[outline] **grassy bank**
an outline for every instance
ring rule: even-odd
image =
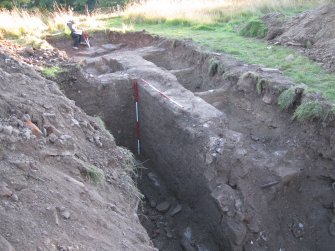
[[[308,4],[300,4],[296,1],[289,1],[291,6],[278,6],[281,1],[276,1],[277,5],[272,9],[268,6],[263,6],[263,8],[249,8],[249,11],[237,12],[229,9],[229,18],[223,19],[222,13],[215,15],[211,22],[199,23],[198,20],[189,18],[182,18],[178,15],[161,17],[158,10],[154,16],[146,16],[146,12],[142,10],[142,14],[130,15],[130,10],[126,16],[112,18],[106,21],[106,26],[115,29],[123,29],[126,27],[130,30],[138,31],[145,30],[153,34],[171,38],[192,38],[194,42],[206,47],[211,51],[228,53],[241,60],[249,64],[257,64],[265,67],[276,68],[280,69],[284,74],[292,79],[295,83],[299,84],[303,83],[307,85],[310,91],[320,92],[331,101],[335,102],[335,74],[329,74],[318,64],[310,60],[293,49],[270,45],[265,41],[251,37],[262,37],[266,32],[266,28],[263,24],[259,25],[260,17],[270,10],[282,11],[286,16],[290,16],[305,10],[316,3],[311,2]],[[243,28],[251,22],[256,22],[256,27],[252,25],[243,32]],[[248,1],[248,3],[256,4],[265,1]],[[220,22],[215,19],[221,17]],[[266,1],[268,4],[272,1]]]
[[[75,14],[70,11],[60,10],[53,13],[45,13],[38,11],[30,12],[22,10],[16,10],[10,11],[0,10],[0,38],[14,39],[22,44],[31,44],[36,47],[43,46],[45,36],[52,34],[69,34],[66,23],[70,19],[80,23],[80,28],[91,30],[111,28],[123,31],[136,31],[145,30],[151,33],[173,38],[192,38],[194,42],[204,46],[213,51],[228,53],[249,64],[258,64],[266,67],[277,68],[281,70],[297,84],[303,83],[309,86],[311,91],[320,91],[330,100],[335,102],[335,74],[328,74],[319,65],[291,49],[270,45],[266,42],[255,37],[262,38],[266,33],[266,27],[259,18],[266,13],[276,11],[282,12],[287,16],[292,16],[307,9],[315,6],[323,1],[283,0],[200,0],[196,1],[186,0],[175,1],[169,0],[149,0],[138,4],[132,4],[122,13],[122,17],[113,17],[113,13],[104,14],[96,13],[90,16]]]

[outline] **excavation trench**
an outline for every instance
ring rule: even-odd
[[[311,126],[303,126],[291,122],[289,114],[281,112],[275,104],[281,91],[293,85],[278,72],[256,66],[248,66],[229,57],[201,51],[186,42],[162,40],[143,34],[124,35],[113,32],[109,37],[113,43],[94,48],[78,55],[78,60],[82,60],[81,68],[68,66],[69,71],[59,78],[59,82],[68,97],[72,99],[90,115],[102,117],[118,144],[126,147],[137,153],[137,148],[134,83],[138,82],[139,98],[139,113],[141,153],[137,160],[144,163],[145,168],[139,168],[139,187],[145,196],[143,204],[138,213],[154,243],[160,250],[281,250],[302,250],[301,247],[316,247],[315,238],[326,242],[318,242],[318,247],[326,251],[330,241],[328,228],[312,232],[309,227],[321,223],[328,224],[327,211],[314,198],[321,196],[326,201],[332,201],[328,183],[305,177],[318,177],[320,170],[312,169],[314,165],[332,167],[333,150],[327,141],[330,131],[319,131],[319,144],[305,139]],[[159,93],[157,89],[179,104],[174,103]],[[309,205],[311,211],[303,212],[303,205]],[[310,191],[317,183],[320,189]],[[304,243],[298,241],[304,236]],[[313,131],[320,129],[314,125]],[[300,191],[309,191],[306,195]]]

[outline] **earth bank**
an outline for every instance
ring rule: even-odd
[[[154,250],[146,232],[140,224],[135,209],[139,201],[139,193],[130,176],[132,156],[129,151],[116,145],[111,134],[102,127],[95,118],[89,117],[60,91],[58,85],[42,77],[31,67],[12,58],[9,52],[2,49],[0,55],[0,207],[0,250]]]
[[[65,93],[89,114],[100,114],[120,144],[128,147],[136,152],[135,118],[133,88],[135,80],[139,83],[142,160],[149,160],[151,170],[162,179],[179,203],[192,208],[192,215],[205,230],[204,235],[210,234],[217,246],[210,250],[331,250],[333,245],[334,212],[333,199],[334,165],[333,130],[334,122],[330,117],[325,125],[316,120],[304,123],[291,119],[293,110],[311,100],[327,103],[321,97],[305,94],[302,86],[297,87],[278,70],[243,64],[227,55],[207,52],[188,41],[168,40],[142,33],[128,33],[124,34],[112,32],[102,45],[76,54],[73,59],[80,64],[81,68],[68,66],[69,71],[57,79]],[[294,89],[294,98],[285,113],[277,105],[280,94],[287,89]],[[150,84],[177,102],[180,106],[163,98]],[[144,199],[151,204],[150,191]],[[199,248],[200,243],[194,242],[192,248]],[[149,228],[149,232],[156,229]]]

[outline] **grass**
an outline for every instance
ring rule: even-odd
[[[170,23],[129,23],[128,18],[116,17],[106,20],[106,26],[115,29],[120,29],[127,24],[130,30],[137,31],[145,30],[151,33],[170,38],[178,38],[176,39],[191,38],[195,42],[205,47],[211,51],[227,53],[249,64],[257,64],[265,67],[276,68],[280,70],[293,81],[298,84],[306,84],[310,91],[321,92],[330,101],[335,102],[335,74],[328,73],[318,64],[310,60],[293,49],[287,48],[280,46],[270,45],[265,41],[253,38],[246,37],[239,35],[238,27],[251,17],[242,17],[240,16],[225,23],[184,25],[180,24],[171,25]],[[288,55],[293,55],[293,60],[286,60]]]
[[[92,165],[88,167],[86,174],[86,178],[95,185],[99,185],[103,183],[104,183],[105,179],[105,175],[103,170],[93,165]]]
[[[293,104],[296,99],[296,97],[295,88],[289,88],[281,93],[279,97],[278,103],[280,107],[282,110],[286,110],[290,108]]]
[[[168,0],[147,0],[145,1],[137,1],[129,5],[126,9],[124,15],[130,20],[137,23],[144,22],[158,23],[175,21],[179,20],[183,22],[209,24],[207,23],[227,22],[237,14],[248,12],[254,12],[276,10],[284,8],[289,8],[293,14],[294,10],[303,7],[305,8],[321,1],[295,0],[227,0],[223,1],[217,0],[182,0],[178,1]]]
[[[52,13],[46,13],[36,10],[29,11],[27,10],[15,9],[10,11],[8,10],[0,9],[0,39],[10,39],[25,45],[32,45],[36,47],[41,45],[41,40],[44,40],[46,36],[64,34],[69,36],[70,32],[66,25],[68,20],[73,20],[77,23],[80,23],[80,28],[91,30],[101,28],[102,21],[96,20],[103,17],[103,15],[98,16],[98,15],[87,16],[83,15],[75,14],[70,10],[60,9]]]
[[[264,38],[266,35],[268,31],[268,29],[265,23],[258,17],[253,17],[248,21],[246,25],[245,24],[239,32],[240,35],[247,37],[251,37]]]
[[[96,116],[94,117],[101,128],[106,129],[106,125],[104,120],[102,116]]]
[[[47,67],[42,70],[42,75],[48,78],[55,78],[60,74],[64,72],[64,69],[58,66],[54,66],[50,67]]]
[[[310,101],[300,105],[295,111],[292,118],[294,119],[303,120],[316,120],[324,122],[328,119],[333,116],[334,112],[334,109],[325,103],[323,103],[319,101]]]

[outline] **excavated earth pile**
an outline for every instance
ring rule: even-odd
[[[321,63],[327,69],[333,72],[335,69],[335,34],[334,30],[335,22],[335,4],[329,4],[316,9],[311,10],[298,15],[286,21],[283,15],[277,13],[277,14],[272,13],[265,16],[263,18],[269,29],[269,31],[266,38],[278,44],[286,45],[295,47],[314,60]]]
[[[43,78],[30,67],[15,60],[5,51],[0,51],[0,247],[0,251],[31,250],[81,250],[155,250],[145,230],[141,225],[135,211],[139,200],[139,194],[130,176],[132,156],[129,151],[116,145],[112,136],[93,118],[88,116],[61,92],[56,83]]]
[[[167,40],[141,33],[111,33],[105,44],[77,54],[74,58],[80,65],[66,65],[67,71],[57,80],[66,95],[89,114],[101,116],[119,143],[137,153],[134,94],[134,81],[139,83],[139,107],[141,134],[141,160],[148,160],[149,171],[144,174],[155,184],[155,173],[165,183],[176,202],[191,209],[190,219],[184,218],[179,221],[195,221],[202,231],[198,236],[208,236],[209,242],[189,238],[192,226],[187,227],[182,235],[180,247],[161,249],[168,250],[229,250],[332,250],[335,244],[335,209],[334,194],[335,190],[334,147],[334,121],[330,120],[322,124],[318,121],[300,122],[291,119],[292,113],[297,106],[313,100],[326,101],[305,93],[303,87],[297,87],[278,70],[245,64],[227,55],[207,52],[187,41]],[[286,89],[294,90],[293,101],[287,112],[282,112],[277,104],[279,95]],[[145,202],[155,208],[151,193],[144,190]],[[151,229],[147,229],[157,248],[160,244],[154,241],[161,232],[150,233]],[[165,98],[150,85],[172,98],[179,106]],[[170,208],[165,204],[167,210],[157,210],[171,215],[176,206]],[[153,209],[146,208],[144,213],[151,214]]]

